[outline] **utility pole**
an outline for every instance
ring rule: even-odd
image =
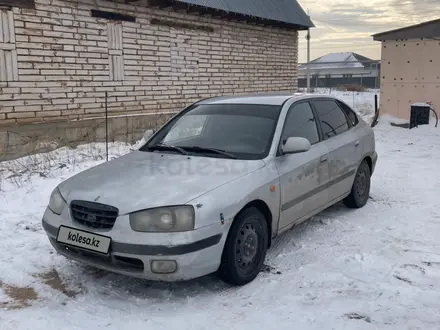
[[[307,38],[307,93],[309,93],[311,92],[310,85],[310,37],[311,39],[310,32],[310,28],[308,28],[307,31],[306,40]],[[308,9],[308,14],[310,17],[309,11]]]

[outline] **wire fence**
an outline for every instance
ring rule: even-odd
[[[298,69],[298,84],[299,88],[307,88],[307,75],[309,70],[310,78],[310,87],[314,89],[321,88],[329,88],[341,90],[362,91],[369,89],[376,89],[380,88],[380,62],[372,60],[361,60],[352,61],[328,61],[324,62],[319,60],[308,63],[300,63]]]
[[[65,167],[74,168],[81,168],[86,161],[94,165],[119,157],[141,146],[143,142],[140,140],[147,129],[156,130],[163,126],[168,119],[175,113],[166,112],[145,114],[141,116],[115,116],[110,114],[105,106],[105,113],[93,118],[82,120],[58,123],[46,126],[35,125],[35,131],[23,130],[16,130],[8,132],[9,140],[8,150],[4,153],[0,151],[0,191],[5,180],[18,186],[26,182],[36,175],[42,177],[51,177],[60,169]],[[350,91],[340,91],[330,88],[317,88],[313,92],[335,96],[344,101],[350,106],[368,123],[372,123],[377,105],[375,99],[378,95],[377,90],[370,90],[362,92]]]
[[[338,98],[345,102],[349,106],[365,120],[369,124],[371,124],[375,115],[377,109],[379,108],[380,92],[378,89],[366,89],[362,91],[356,91],[340,90],[336,88],[320,88],[312,88],[311,91],[312,94],[323,94],[333,96]],[[306,92],[308,88],[299,88],[299,92]]]
[[[168,110],[152,112],[141,112],[134,114],[130,113],[124,114],[116,114],[107,107],[107,101],[108,97],[106,91],[104,106],[101,113],[97,113],[92,117],[83,118],[53,122],[44,122],[34,125],[18,125],[5,128],[0,140],[0,173],[1,171],[1,162],[11,160],[30,155],[44,153],[61,148],[67,148],[74,151],[79,145],[94,144],[103,144],[104,150],[100,150],[98,154],[104,154],[106,160],[109,154],[111,154],[106,146],[112,143],[119,142],[130,145],[141,139],[146,130],[150,129],[154,131],[160,128],[177,110],[173,112]]]

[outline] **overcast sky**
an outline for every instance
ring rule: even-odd
[[[312,20],[316,27],[311,29],[311,60],[328,53],[341,52],[355,52],[373,59],[380,59],[380,42],[373,41],[371,35],[377,33],[411,25],[434,19],[440,18],[440,0],[298,0],[304,10],[309,9]],[[301,31],[299,39],[299,63],[306,62],[306,46],[305,33]]]

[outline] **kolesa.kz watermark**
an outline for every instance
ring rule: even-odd
[[[82,236],[79,234],[73,234],[73,233],[69,231],[67,238],[68,241],[84,244],[98,248],[99,248],[99,246],[100,240],[93,238],[89,238]]]

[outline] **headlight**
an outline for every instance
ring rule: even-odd
[[[133,213],[129,215],[131,228],[135,231],[144,232],[181,232],[194,230],[195,224],[195,219],[194,208],[191,206],[174,206],[170,207],[164,207],[146,210]]]
[[[66,203],[66,202],[59,191],[59,189],[57,188],[55,188],[50,197],[49,204],[49,209],[50,209],[56,214],[60,215]]]

